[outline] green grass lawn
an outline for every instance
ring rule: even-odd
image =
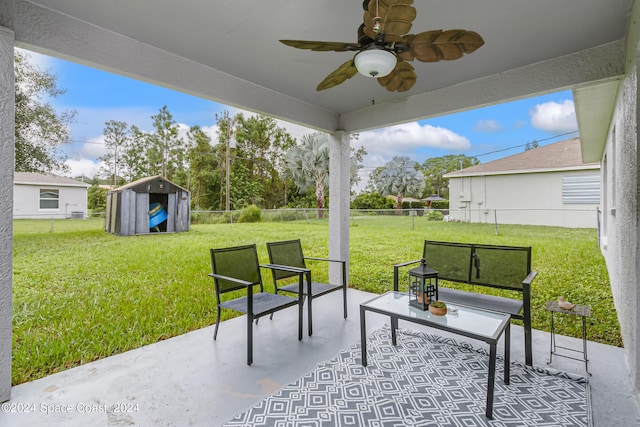
[[[209,248],[257,243],[261,262],[267,262],[266,241],[302,238],[305,255],[326,257],[328,253],[328,221],[245,224],[192,225],[192,230],[184,233],[120,237],[104,232],[102,218],[84,221],[72,220],[14,220],[13,300],[13,384],[29,381],[84,363],[165,339],[213,324],[216,317],[213,282],[207,275],[210,271]],[[568,229],[549,227],[501,225],[497,236],[494,225],[432,222],[418,216],[412,229],[412,217],[377,217],[361,216],[351,220],[351,244],[350,287],[377,293],[392,289],[393,264],[420,258],[424,239],[522,246],[532,246],[533,269],[539,272],[532,289],[532,320],[534,329],[549,330],[550,315],[544,310],[545,301],[564,295],[568,300],[593,306],[588,328],[589,340],[620,346],[621,339],[604,260],[599,250],[595,229]],[[562,334],[580,336],[579,322],[569,322],[570,316],[556,316]],[[270,285],[270,275],[264,274],[265,282]],[[320,269],[318,279],[327,272]]]

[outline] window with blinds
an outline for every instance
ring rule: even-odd
[[[40,204],[39,202],[40,209],[59,209],[59,190],[55,189],[40,189]]]

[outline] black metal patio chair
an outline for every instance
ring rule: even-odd
[[[347,319],[347,295],[346,262],[342,260],[312,257],[304,257],[300,239],[293,240],[274,242],[268,242],[267,246],[270,262],[272,264],[294,267],[305,273],[305,279],[303,289],[304,296],[308,298],[308,335],[312,336],[312,301],[316,298],[338,290],[342,289],[343,293],[343,306],[344,318]],[[311,274],[311,270],[307,268],[305,260],[322,261],[329,263],[339,263],[341,266],[341,284],[336,284],[320,283],[312,281]],[[272,269],[273,280],[275,285],[276,293],[280,292],[299,293],[299,288],[297,284],[292,284],[287,280],[297,274],[295,271],[289,271]]]
[[[255,244],[243,246],[215,249],[210,249],[212,273],[208,275],[214,278],[217,307],[217,318],[214,333],[214,340],[216,340],[220,321],[220,313],[222,309],[230,309],[247,314],[247,364],[251,365],[253,361],[253,321],[277,311],[298,305],[298,340],[302,340],[303,306],[304,299],[301,293],[297,298],[264,291],[260,267],[280,270],[287,269],[290,276],[299,275],[298,284],[293,286],[302,289],[304,272],[281,266],[260,265]],[[223,301],[222,295],[235,292],[231,298]],[[255,286],[260,287],[257,293]]]

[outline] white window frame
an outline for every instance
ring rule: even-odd
[[[51,188],[40,188],[39,193],[39,210],[44,211],[60,211],[60,190]],[[51,202],[56,201],[56,207],[43,207],[43,202]],[[43,197],[43,194],[47,194],[47,193],[52,195],[56,194],[58,198],[50,197]]]

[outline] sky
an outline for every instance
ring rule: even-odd
[[[449,115],[360,133],[358,140],[351,143],[356,149],[363,145],[367,153],[364,159],[358,191],[366,185],[369,172],[391,160],[393,156],[402,155],[421,163],[430,158],[449,154],[475,156],[483,163],[520,153],[526,144],[535,140],[542,146],[578,136],[576,116],[571,90],[553,93]],[[70,124],[71,143],[62,149],[68,157],[67,164],[70,169],[68,176],[93,178],[100,170],[98,158],[104,154],[103,133],[105,122],[113,120],[134,124],[144,131],[153,131],[152,118],[165,104],[184,135],[192,125],[199,125],[216,141],[216,115],[228,109],[232,115],[240,110],[207,100],[81,65],[27,51],[32,63],[56,76],[58,85],[66,93],[49,101],[57,111],[76,110],[75,120]],[[278,123],[298,139],[312,130],[286,122]]]

